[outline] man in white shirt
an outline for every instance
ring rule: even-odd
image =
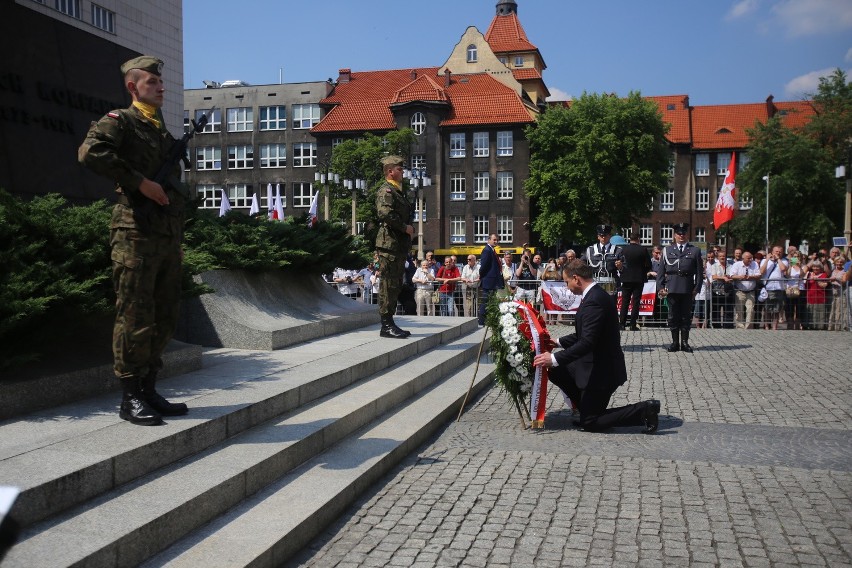
[[[476,260],[476,256],[471,254],[467,258],[467,262],[463,268],[461,273],[463,294],[464,301],[463,306],[465,317],[473,317],[477,313],[478,307],[477,300],[480,281],[479,271],[480,267]]]
[[[734,263],[730,270],[730,278],[734,281],[735,292],[734,321],[736,329],[750,329],[753,322],[755,299],[755,292],[760,275],[760,268],[753,258],[753,254],[745,250],[742,254],[742,260]]]
[[[789,271],[789,262],[782,258],[783,250],[782,246],[774,246],[770,253],[760,266],[760,276],[765,282],[768,297],[765,303],[766,317],[766,324],[771,323],[772,330],[777,330],[781,316],[784,312],[784,304],[786,296],[786,283]]]

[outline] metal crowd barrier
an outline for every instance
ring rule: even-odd
[[[852,330],[852,289],[848,282],[838,287],[828,279],[823,279],[829,283],[826,294],[826,303],[819,307],[807,303],[807,290],[801,290],[798,298],[788,298],[785,293],[778,329],[848,331]],[[737,306],[736,292],[723,295],[714,294],[708,281],[703,291],[696,299],[693,314],[693,323],[696,328],[717,329],[734,329],[739,324],[747,329],[769,329],[773,324],[765,302],[758,302],[759,288],[754,291],[753,315],[750,325],[746,326],[744,309],[741,320],[736,316]],[[527,296],[550,324],[569,324],[574,320],[571,313],[545,313],[541,290],[541,280],[530,281],[513,281],[512,284],[530,285]],[[354,300],[376,305],[378,293],[372,291],[372,286],[361,282],[348,284],[328,283]],[[447,300],[434,304],[434,316],[463,316],[467,286],[458,284],[452,296],[452,314]],[[667,327],[668,308],[665,301],[655,297],[653,311],[650,315],[639,315],[639,327]],[[475,288],[477,293],[471,297],[470,315],[475,318],[481,298],[479,288]],[[402,315],[404,311],[402,305],[398,303],[397,314]],[[432,290],[436,292],[440,284],[435,282]],[[798,281],[790,280],[790,286]]]

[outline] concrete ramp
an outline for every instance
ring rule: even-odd
[[[216,292],[183,302],[181,320],[176,338],[186,342],[208,346],[258,350],[273,350],[378,323],[379,317],[377,307],[347,298],[323,281],[320,276],[303,274],[280,270],[259,273],[229,270],[213,270],[199,275],[195,278],[213,288]]]

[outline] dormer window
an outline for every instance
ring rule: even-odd
[[[524,57],[522,56],[516,56],[514,60],[514,65],[519,68],[524,66]]]
[[[467,63],[473,63],[477,62],[477,45],[472,44],[467,47]]]

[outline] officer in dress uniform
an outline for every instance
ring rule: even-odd
[[[593,268],[595,275],[595,281],[611,295],[616,295],[618,286],[618,272],[623,266],[623,251],[621,247],[611,243],[612,226],[602,224],[596,226],[598,243],[588,246],[582,258],[587,264]]]
[[[673,343],[668,347],[668,352],[684,351],[690,353],[694,352],[688,343],[693,314],[694,297],[700,292],[703,284],[703,264],[700,250],[688,242],[687,232],[690,226],[686,223],[674,224],[675,242],[664,248],[657,277],[657,286],[659,297],[667,299],[669,311],[668,321]]]
[[[399,295],[402,288],[406,260],[414,231],[413,226],[409,224],[411,217],[411,205],[402,187],[403,171],[403,158],[391,155],[381,159],[385,181],[378,190],[376,196],[377,217],[379,228],[376,239],[376,249],[378,253],[381,276],[379,291],[379,311],[381,318],[380,336],[403,339],[410,336],[410,332],[398,328],[393,319]]]
[[[161,111],[164,89],[161,74],[163,62],[152,56],[140,56],[126,62],[120,67],[124,83],[133,100],[129,108],[110,111],[91,126],[78,152],[78,160],[82,165],[114,181],[118,198],[112,213],[110,238],[114,288],[116,292],[116,315],[113,338],[114,370],[124,390],[119,416],[135,424],[154,425],[162,423],[162,416],[175,416],[187,413],[187,404],[167,402],[154,388],[157,373],[163,366],[162,355],[176,328],[181,288],[183,215],[188,192],[180,180],[181,168],[178,162],[162,185],[154,180],[175,140],[166,129]]]

